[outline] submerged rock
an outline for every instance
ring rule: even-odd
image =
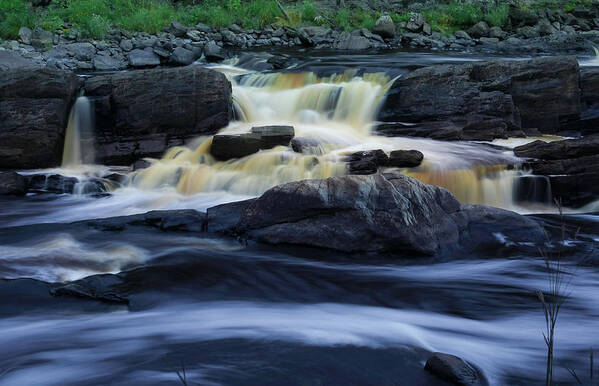
[[[565,140],[560,141],[546,142],[538,140],[528,144],[514,148],[514,153],[520,157],[552,160],[576,158],[585,156],[596,155],[599,148],[599,134],[582,138]]]
[[[454,385],[467,386],[484,386],[488,385],[488,382],[482,373],[473,366],[456,356],[437,352],[432,355],[427,361],[425,365],[425,369],[439,378]]]

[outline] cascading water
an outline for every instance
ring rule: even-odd
[[[63,152],[62,165],[63,168],[74,168],[83,164],[90,164],[94,162],[93,131],[93,113],[91,104],[88,98],[83,95],[77,98],[71,110],[65,136],[65,140]]]
[[[263,74],[249,73],[234,67],[222,66],[214,69],[224,72],[232,82],[234,103],[238,120],[221,130],[220,134],[235,134],[248,132],[254,125],[294,125],[296,138],[318,144],[310,154],[301,154],[281,146],[245,157],[224,162],[215,160],[210,154],[211,138],[200,138],[186,147],[174,147],[149,168],[135,173],[131,182],[140,189],[152,189],[173,186],[181,193],[186,195],[204,192],[224,192],[245,197],[258,195],[276,185],[296,180],[327,177],[346,174],[348,170],[343,158],[355,151],[381,149],[387,152],[402,149],[417,149],[424,153],[426,159],[420,167],[401,170],[406,174],[425,182],[449,188],[463,203],[485,204],[514,209],[513,189],[517,171],[508,169],[506,165],[519,162],[513,154],[481,144],[440,142],[426,139],[381,137],[371,134],[377,112],[392,81],[382,73],[359,76],[353,71],[322,78],[312,73],[281,73]]]

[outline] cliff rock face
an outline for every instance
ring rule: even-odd
[[[204,68],[191,66],[176,68],[133,71],[92,77],[85,81],[85,92],[94,104],[95,118],[96,162],[111,165],[127,165],[142,157],[158,157],[169,147],[182,144],[186,141],[200,135],[211,135],[228,124],[232,116],[231,85],[223,74]]]
[[[545,133],[554,133],[561,130],[567,122],[579,119],[581,111],[581,91],[579,85],[579,67],[576,57],[551,57],[519,61],[498,61],[436,66],[421,68],[397,80],[389,92],[379,115],[379,120],[386,122],[436,123],[441,122],[447,127],[457,127],[458,130],[474,123],[489,120],[503,120],[508,128],[537,129]],[[385,133],[390,134],[401,134],[401,126],[394,132],[391,126],[385,124]],[[473,133],[467,133],[473,139],[477,139]]]
[[[78,77],[71,72],[47,69],[27,69],[14,68],[0,71],[0,169],[24,169],[56,166],[60,164],[64,140],[64,135],[70,107],[75,98],[80,85]]]

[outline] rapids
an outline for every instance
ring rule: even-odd
[[[258,125],[287,124],[294,126],[296,135],[317,141],[312,154],[298,154],[285,146],[263,151],[241,159],[218,162],[210,154],[211,137],[201,137],[167,151],[161,159],[152,159],[150,168],[135,171],[92,163],[93,115],[89,100],[80,96],[70,116],[62,168],[22,173],[59,173],[85,179],[116,172],[128,173],[129,181],[106,196],[34,194],[23,198],[0,197],[0,377],[0,385],[178,385],[177,370],[185,367],[189,384],[216,385],[322,384],[423,385],[440,384],[422,368],[432,350],[456,354],[482,369],[492,385],[543,385],[545,350],[542,333],[545,321],[535,291],[548,289],[547,273],[541,256],[506,245],[506,256],[456,256],[454,261],[406,256],[392,260],[367,256],[346,257],[329,251],[298,248],[274,248],[211,235],[132,227],[120,232],[102,231],[74,221],[139,213],[157,209],[205,209],[218,204],[255,197],[276,184],[307,178],[322,178],[347,173],[344,157],[358,150],[418,149],[425,154],[424,164],[400,172],[450,189],[461,202],[488,204],[527,213],[555,212],[546,198],[549,193],[543,180],[522,187],[521,178],[528,175],[510,149],[537,138],[498,140],[492,143],[446,142],[416,138],[387,138],[373,133],[377,111],[391,82],[419,61],[439,62],[485,59],[480,57],[450,58],[414,53],[340,56],[336,59],[317,53],[283,73],[263,73],[243,68],[239,61],[212,67],[232,80],[236,119],[219,133],[243,133]],[[568,297],[559,316],[556,347],[556,378],[563,385],[577,384],[566,368],[572,369],[587,382],[589,349],[599,346],[599,304],[597,297],[599,218],[596,214],[568,214],[563,219],[552,215],[537,215],[555,231],[563,222],[570,229],[579,229],[578,237],[561,240],[567,260],[561,267],[567,280]],[[95,281],[101,286],[115,284],[130,300],[129,306],[48,295],[54,288],[72,280]],[[339,61],[367,70],[359,72],[339,68]],[[599,201],[577,211],[599,211]]]

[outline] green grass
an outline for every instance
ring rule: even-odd
[[[509,6],[506,4],[501,4],[489,10],[485,16],[485,20],[486,20],[488,24],[492,26],[503,27],[507,24],[508,20],[509,12]]]
[[[14,38],[18,36],[18,30],[22,27],[32,27],[35,22],[35,15],[28,5],[22,0],[0,0],[0,38]]]
[[[299,0],[294,3],[284,3],[290,19],[284,18],[275,0],[188,0],[175,3],[169,0],[53,0],[49,7],[32,9],[29,0],[0,0],[0,38],[17,39],[19,27],[39,27],[51,31],[59,30],[74,31],[88,37],[100,39],[116,27],[133,32],[157,33],[174,21],[190,26],[202,23],[216,27],[226,27],[236,23],[245,28],[261,29],[268,25],[299,27],[303,25],[322,25],[349,30],[373,27],[381,13],[358,8],[349,8],[333,11],[319,8],[313,0]],[[450,35],[459,29],[467,29],[483,19],[492,26],[506,27],[508,20],[509,9],[507,4],[500,2],[484,12],[481,7],[459,0],[451,0],[447,5],[430,8],[422,12],[432,29],[444,35]],[[532,5],[522,5],[521,8],[531,11],[543,8],[571,11],[577,7],[597,4],[597,0],[539,0]],[[410,20],[411,13],[391,13],[391,17],[396,24]]]

